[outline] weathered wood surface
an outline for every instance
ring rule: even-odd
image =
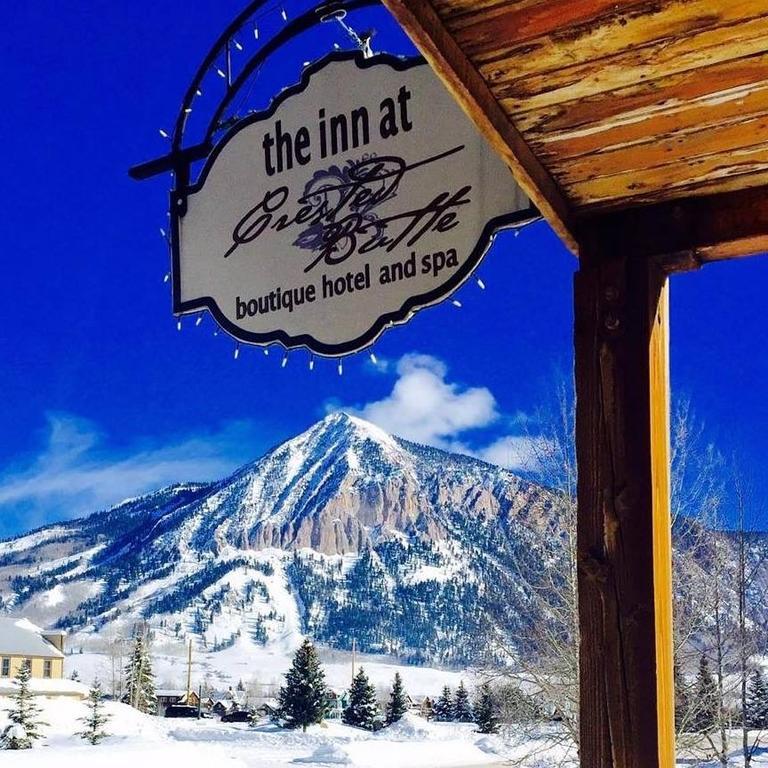
[[[552,197],[550,179],[572,212],[583,208],[618,209],[638,204],[764,185],[768,168],[768,4],[763,0],[431,0],[385,0],[419,44],[418,35],[430,37],[438,53],[447,40],[452,48],[439,73],[460,70],[463,80],[488,89],[472,109],[484,109],[491,97],[500,106],[514,130],[518,146],[522,141],[548,175],[546,197]],[[571,217],[558,210],[560,225]],[[440,25],[439,42],[433,31]]]
[[[578,557],[580,626],[581,726],[580,763],[587,768],[672,768],[674,764],[670,512],[669,507],[667,280],[665,272],[651,259],[632,259],[621,253],[599,255],[590,241],[583,245],[581,267],[575,278],[575,337],[577,408],[576,435],[578,467]]]

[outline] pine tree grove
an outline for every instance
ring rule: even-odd
[[[313,645],[309,640],[305,640],[295,655],[291,667],[285,677],[285,685],[280,689],[278,697],[280,721],[288,728],[294,729],[301,727],[305,732],[308,725],[320,723],[327,714],[329,707],[329,691],[325,683],[325,676]]]
[[[157,702],[154,685],[154,678],[147,640],[144,633],[137,633],[132,653],[125,670],[126,682],[126,690],[125,699],[128,704],[140,711],[149,714],[156,713]]]
[[[488,734],[498,733],[499,728],[499,721],[497,709],[497,704],[489,683],[486,682],[480,687],[474,707],[474,722],[477,724],[479,733]]]
[[[406,694],[403,685],[401,676],[398,671],[395,675],[388,703],[386,709],[386,721],[387,725],[391,725],[401,719],[408,709]]]
[[[370,682],[362,667],[361,667],[354,679],[349,694],[349,702],[342,715],[342,720],[346,724],[374,731],[379,718],[379,708],[374,687]]]
[[[84,725],[84,729],[76,734],[93,745],[97,744],[109,735],[105,730],[104,727],[110,718],[104,711],[103,693],[100,682],[96,680],[91,687],[86,704],[88,711],[87,715],[78,720]]]
[[[468,692],[462,680],[455,693],[453,708],[453,720],[460,722],[473,722],[473,714]]]
[[[443,689],[442,693],[433,706],[434,716],[437,721],[446,722],[453,720],[453,701],[450,688],[446,685]]]
[[[21,665],[14,679],[14,691],[10,696],[12,707],[6,710],[10,724],[5,730],[2,736],[2,748],[15,750],[31,748],[36,740],[43,738],[39,728],[48,724],[39,719],[41,710],[34,699],[34,695],[30,689],[31,669],[31,662],[25,661]]]

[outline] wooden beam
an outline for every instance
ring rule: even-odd
[[[519,184],[572,252],[578,253],[578,245],[572,231],[570,211],[566,201],[552,177],[535,156],[520,134],[514,127],[480,75],[448,31],[428,0],[383,0],[384,4],[408,34],[460,105],[493,147],[507,163]]]
[[[619,252],[603,255],[589,242],[582,244],[582,259],[575,280],[575,339],[577,408],[576,435],[578,466],[578,554],[581,700],[580,705],[580,764],[592,768],[674,768],[674,703],[672,653],[672,609],[669,463],[667,293],[667,274],[650,259],[632,259]]]
[[[579,218],[577,229],[579,236],[592,242],[597,250],[604,253],[622,252],[632,257],[653,258],[664,264],[670,273],[695,269],[703,263],[752,255],[768,251],[768,186],[763,186],[717,194],[668,201],[651,205],[633,207],[613,212],[587,212]]]

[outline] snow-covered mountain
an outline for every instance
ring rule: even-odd
[[[249,642],[273,644],[303,631],[334,647],[348,648],[353,636],[362,650],[395,654],[408,660],[454,663],[473,661],[493,629],[513,638],[521,623],[538,618],[519,585],[519,574],[551,557],[559,535],[556,495],[495,466],[394,438],[371,424],[344,414],[334,414],[218,483],[174,485],[82,519],[50,526],[0,544],[0,608],[49,625],[57,624],[81,635],[108,637],[143,619],[168,639],[194,636],[209,649],[225,648],[247,636]]]

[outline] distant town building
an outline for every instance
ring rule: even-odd
[[[169,706],[176,705],[184,705],[198,707],[200,703],[199,695],[194,691],[188,692],[182,689],[156,689],[157,705],[157,714],[162,717],[165,715],[165,711]]]

